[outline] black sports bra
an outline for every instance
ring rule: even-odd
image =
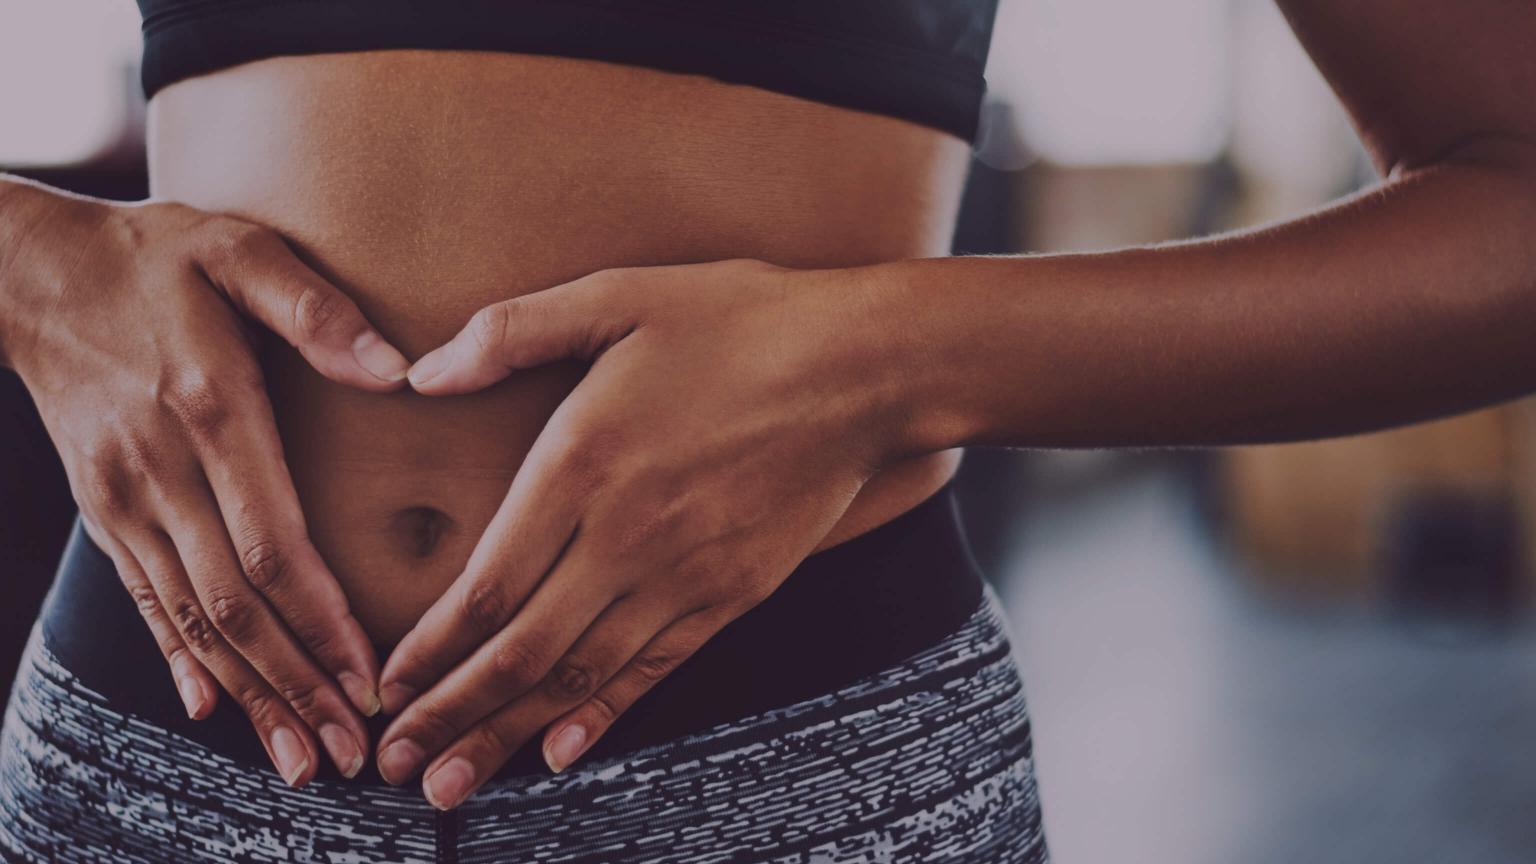
[[[177,80],[272,56],[404,48],[486,50],[579,57],[708,76],[849,108],[901,118],[974,140],[984,86],[983,73],[998,0],[137,0],[143,16],[142,82],[147,97]]]

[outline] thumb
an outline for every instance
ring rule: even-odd
[[[242,224],[232,229],[237,238],[218,243],[220,251],[201,260],[207,278],[241,311],[266,325],[300,352],[307,362],[324,376],[339,383],[374,391],[394,390],[401,385],[409,365],[405,358],[370,325],[352,300],[297,258],[279,234],[259,226]]]
[[[577,281],[487,306],[479,311],[449,342],[420,358],[408,373],[412,388],[427,395],[452,395],[480,390],[506,377],[512,370],[525,369],[564,359],[592,360],[633,330],[634,322],[617,308],[621,293],[608,290],[609,279],[590,276]]]

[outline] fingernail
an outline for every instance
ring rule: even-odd
[[[586,730],[580,724],[570,724],[560,731],[549,741],[544,753],[547,764],[553,772],[558,773],[562,771],[578,758],[583,751],[587,736]]]
[[[399,683],[391,683],[383,688],[380,692],[380,697],[383,711],[391,715],[399,713],[416,695],[416,691],[409,686]]]
[[[381,709],[380,699],[375,689],[366,684],[362,676],[350,671],[343,671],[338,674],[339,683],[350,700],[364,716],[370,717],[376,715]]]
[[[283,726],[277,728],[271,735],[270,744],[280,774],[290,786],[297,786],[298,779],[308,766],[309,757],[297,734],[290,728]]]
[[[371,374],[384,381],[391,383],[397,382],[405,378],[410,365],[403,355],[388,343],[374,330],[366,330],[352,342],[352,350],[355,358],[360,365]]]
[[[449,352],[445,347],[431,352],[419,360],[410,368],[409,377],[412,387],[419,387],[443,372],[449,366],[450,360]]]
[[[178,686],[179,693],[190,719],[198,719],[206,707],[206,698],[201,684],[194,678],[187,676],[179,679]]]
[[[424,754],[421,748],[409,739],[402,739],[391,744],[381,752],[378,759],[380,774],[386,781],[393,785],[399,785],[409,778],[421,760]]]
[[[425,780],[423,786],[424,793],[428,801],[439,810],[447,810],[457,806],[467,794],[474,779],[474,769],[466,758],[455,756],[430,774]]]
[[[336,724],[323,724],[319,730],[319,734],[326,749],[339,770],[348,779],[355,777],[364,764],[364,755],[361,747],[351,732]]]

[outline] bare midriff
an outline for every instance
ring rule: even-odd
[[[836,267],[947,253],[969,148],[953,136],[902,121],[697,77],[586,60],[477,52],[387,51],[267,59],[177,83],[157,93],[148,112],[152,196],[243,217],[276,228],[305,260],[353,297],[386,337],[414,359],[452,336],[476,310],[492,302],[544,289],[605,268],[749,257],[795,267]],[[344,588],[364,628],[381,644],[398,640],[459,574],[545,421],[582,374],[571,362],[519,373],[478,394],[444,398],[361,392],[325,381],[285,345],[272,345],[263,360],[285,452],[313,540]],[[938,489],[955,471],[958,455],[947,452],[894,465],[872,478],[822,546],[833,545],[895,517]]]

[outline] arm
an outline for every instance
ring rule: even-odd
[[[189,715],[200,719],[214,709],[218,681],[249,715],[285,781],[306,783],[319,766],[314,733],[344,774],[361,768],[368,733],[347,700],[360,711],[376,711],[377,658],[333,577],[308,541],[246,324],[236,309],[259,319],[293,343],[320,372],[341,383],[380,392],[399,388],[406,366],[347,298],[301,263],[277,235],[252,224],[171,204],[115,205],[0,176],[0,360],[20,373],[61,456],[86,530],[110,557],[163,651]]]
[[[920,404],[940,407],[916,435],[917,448],[953,443],[994,443],[1024,446],[1182,445],[1278,441],[1366,431],[1475,408],[1536,390],[1536,51],[1536,6],[1492,0],[1404,7],[1389,2],[1294,0],[1285,4],[1294,27],[1351,112],[1386,183],[1308,217],[1229,237],[1103,254],[922,261],[883,267],[895,299],[889,311],[902,354],[926,360],[911,368]]]
[[[1536,389],[1536,131],[1527,103],[1536,90],[1536,61],[1526,55],[1536,16],[1530,4],[1475,0],[1400,17],[1391,0],[1297,1],[1289,7],[1300,32],[1352,109],[1390,179],[1385,186],[1312,216],[1268,229],[1186,244],[1092,255],[919,260],[843,270],[799,271],[746,261],[608,271],[482,309],[459,335],[412,367],[412,387],[430,396],[472,392],[516,370],[577,356],[593,366],[543,430],[461,577],[393,653],[381,676],[386,710],[405,709],[381,738],[381,771],[396,782],[421,769],[429,800],[455,807],[523,742],[541,734],[550,767],[566,767],[653,685],[728,622],[766,597],[825,535],[869,476],[905,457],[972,443],[1030,446],[1179,445],[1291,439],[1365,430],[1469,408]]]

